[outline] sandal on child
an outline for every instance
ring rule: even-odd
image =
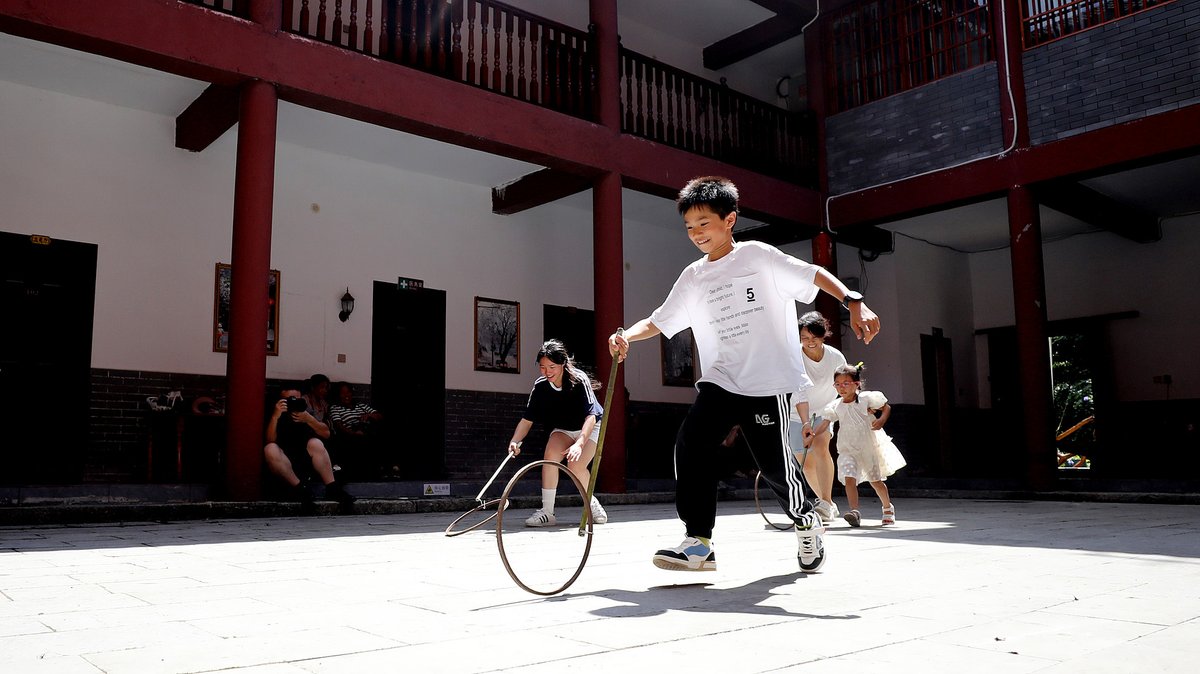
[[[896,521],[894,504],[893,504],[883,508],[882,513],[881,524],[885,526],[888,525],[894,525]]]
[[[861,523],[861,513],[856,509],[852,509],[843,514],[843,518],[849,523],[851,527],[859,527]]]

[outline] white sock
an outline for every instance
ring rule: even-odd
[[[591,499],[591,506],[595,507],[599,507],[600,503],[594,495]]]
[[[550,515],[554,515],[554,507],[556,496],[556,488],[548,489],[541,489],[543,507],[542,508],[545,513]]]

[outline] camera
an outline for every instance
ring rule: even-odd
[[[303,398],[297,397],[288,397],[286,400],[288,413],[300,413],[307,410],[307,402]]]

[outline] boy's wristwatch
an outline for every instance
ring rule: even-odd
[[[847,308],[851,302],[862,302],[864,298],[863,294],[852,290],[847,292],[842,301],[842,305]]]

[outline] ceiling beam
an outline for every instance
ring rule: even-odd
[[[1094,189],[1074,181],[1065,180],[1044,183],[1035,187],[1034,193],[1038,201],[1044,206],[1139,243],[1155,242],[1161,239],[1161,228],[1157,215],[1139,209],[1112,198]]]
[[[782,43],[800,34],[803,23],[800,19],[782,15],[777,15],[705,47],[702,52],[704,67],[710,70],[719,70],[750,57],[772,47]]]
[[[737,240],[753,240],[776,246],[780,246],[814,238],[821,229],[815,227],[801,225],[797,223],[774,223],[742,230],[734,229]],[[835,234],[835,242],[872,253],[894,253],[894,237],[892,232],[873,226],[860,226],[846,229]]]
[[[547,168],[525,175],[510,183],[492,188],[492,213],[503,215],[511,215],[567,197],[591,188],[593,180],[587,177]]]
[[[816,14],[815,0],[751,0],[776,15],[705,47],[702,52],[704,67],[711,70],[719,70],[766,50],[801,34],[804,27]]]
[[[235,88],[212,84],[176,118],[176,130],[175,143],[176,147],[194,152],[201,152],[218,139],[238,122],[239,110],[239,90]]]

